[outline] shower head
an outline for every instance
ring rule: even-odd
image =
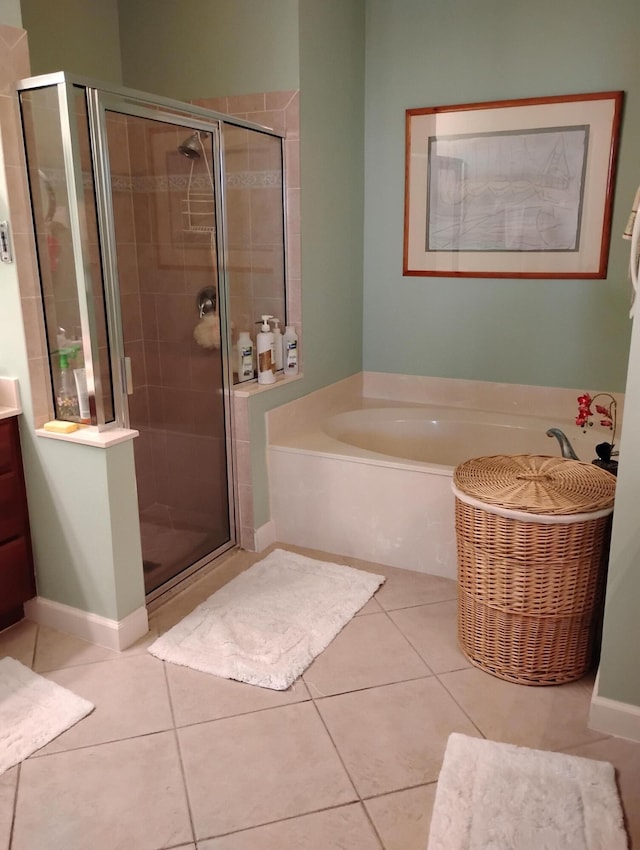
[[[198,132],[196,131],[179,145],[178,150],[181,154],[189,159],[196,159],[200,158],[200,137]]]

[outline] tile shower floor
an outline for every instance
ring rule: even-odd
[[[40,673],[92,701],[96,711],[0,778],[0,847],[15,850],[154,850],[165,848],[217,850],[425,850],[437,779],[448,735],[454,731],[527,746],[611,761],[616,767],[632,847],[640,849],[640,745],[606,736],[586,728],[593,677],[559,687],[532,688],[506,683],[469,666],[457,647],[455,585],[453,581],[304,550],[295,551],[385,574],[388,581],[287,692],[276,692],[230,681],[159,661],[145,651],[148,644],[224,583],[265,555],[234,551],[216,569],[150,612],[151,634],[121,655],[24,621],[0,634],[0,655],[11,655]]]

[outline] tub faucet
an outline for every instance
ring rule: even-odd
[[[551,428],[546,431],[546,435],[550,437],[556,437],[560,445],[562,457],[568,459],[579,460],[569,440],[562,430],[555,428]]]

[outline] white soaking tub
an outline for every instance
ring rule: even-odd
[[[315,427],[269,445],[269,473],[271,509],[275,540],[454,579],[456,575],[454,504],[451,483],[454,468],[465,460],[480,456],[523,453],[560,456],[558,440],[546,436],[546,430],[559,424],[546,418],[515,415],[462,408],[414,405],[385,406],[363,399],[363,407],[332,415]],[[594,442],[566,422],[559,425],[570,438],[579,456],[590,461]]]

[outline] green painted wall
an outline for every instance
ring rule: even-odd
[[[174,0],[119,0],[123,79],[126,86],[183,100],[198,98],[298,88],[297,0],[190,0],[186,3],[178,3]]]
[[[23,452],[28,478],[29,506],[37,580],[38,596],[118,621],[144,605],[144,590],[132,440],[104,449],[30,435]]]
[[[31,72],[35,75],[59,71],[65,71],[118,85],[122,84],[117,0],[57,0],[51,3],[40,0],[21,0],[23,28],[27,29],[31,56]]]
[[[311,381],[311,390],[341,379],[361,370],[362,317],[364,145],[364,0],[300,0],[301,175],[302,276],[304,340],[304,368]]]
[[[264,411],[362,370],[363,193],[364,133],[364,0],[302,0],[299,4],[299,35],[301,110],[301,228],[304,381],[258,396],[251,400],[251,433],[254,482],[254,514],[257,527],[270,518],[267,483]]]
[[[21,13],[20,0],[0,0],[0,23],[4,25],[18,28],[22,28],[22,17]]]
[[[640,176],[637,141],[640,136],[640,67],[637,38],[640,27],[640,4],[633,0],[541,0],[533,5],[525,0],[429,0],[367,0],[366,89],[364,367],[368,370],[540,385],[624,390],[630,327],[628,318],[627,243],[620,239]],[[404,176],[404,120],[406,108],[618,89],[627,91],[613,223],[609,272],[607,280],[549,280],[407,277],[402,276]]]
[[[620,469],[617,483],[606,593],[605,613],[598,690],[599,696],[640,707],[640,619],[638,615],[638,601],[640,597],[640,526],[638,522],[638,495],[640,491],[640,439],[637,433],[637,427],[640,420],[640,376],[637,371],[640,360],[640,329],[637,325],[639,318],[636,312],[636,327],[631,346],[629,377],[625,399],[625,419],[622,430],[621,443]]]

